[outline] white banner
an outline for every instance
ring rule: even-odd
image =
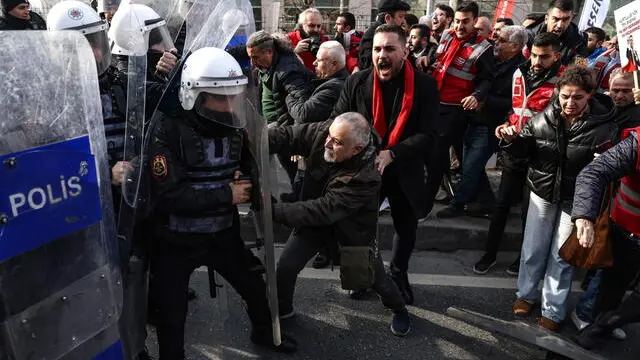
[[[594,27],[602,28],[610,5],[610,0],[586,0],[584,4],[580,18],[579,26],[579,30],[582,31],[586,30],[587,28]]]
[[[640,0],[637,0],[614,11],[616,23],[617,36],[620,53],[622,71],[629,72],[639,71],[640,66]]]

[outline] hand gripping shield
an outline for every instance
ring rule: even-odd
[[[110,178],[94,56],[87,40],[78,32],[40,32],[23,31],[0,37],[0,45],[5,50],[0,55],[0,106],[4,113],[0,123],[0,276],[0,359],[25,359],[93,358],[122,359],[123,354],[117,324],[122,306],[121,277],[119,271]]]

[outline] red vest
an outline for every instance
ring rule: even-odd
[[[635,167],[635,172],[626,176],[622,179],[615,198],[611,207],[611,212],[610,216],[613,221],[631,233],[636,236],[640,236],[640,145],[637,150],[638,154],[637,161]],[[625,139],[630,136],[633,130],[636,134],[640,134],[640,127],[623,130],[622,139]]]
[[[439,45],[436,51],[437,64],[433,74],[440,85],[440,99],[441,103],[455,104],[459,105],[462,99],[472,94],[475,86],[474,81],[477,74],[477,69],[475,64],[482,54],[490,48],[491,44],[484,38],[478,35],[474,35],[466,42],[461,46],[455,54],[449,53],[456,50],[450,47],[455,37],[455,30],[449,29],[442,33]],[[441,85],[446,83],[446,87]]]
[[[298,54],[303,61],[305,66],[312,71],[314,71],[315,67],[313,64],[317,58],[310,52],[306,51]],[[299,29],[295,31],[291,32],[287,35],[291,41],[293,49],[302,39]],[[325,42],[326,40],[325,36],[321,34],[321,42]]]
[[[610,76],[614,70],[620,68],[620,62],[619,51],[614,48],[606,51],[599,56],[597,58],[594,65],[594,68],[597,72],[598,89],[597,90],[599,93],[603,93],[609,90],[610,84]]]
[[[363,36],[362,32],[355,30],[349,37],[349,42],[348,47],[344,50],[346,50],[346,67],[349,73],[353,72],[354,68],[358,65],[358,57],[360,42]]]
[[[515,126],[519,132],[529,119],[545,109],[551,99],[555,90],[556,84],[566,67],[561,65],[557,74],[539,87],[534,90],[529,94],[526,93],[525,78],[519,68],[514,72],[512,84],[512,104],[513,112],[509,117],[509,124]]]

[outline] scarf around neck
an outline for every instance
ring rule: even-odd
[[[401,109],[396,122],[391,131],[385,149],[392,147],[397,144],[400,139],[409,116],[411,112],[414,98],[414,71],[409,61],[405,59],[404,68],[404,91],[401,105]],[[374,121],[374,128],[382,140],[387,134],[390,123],[385,117],[384,104],[381,87],[382,85],[378,77],[377,71],[373,69],[373,93],[372,110]]]

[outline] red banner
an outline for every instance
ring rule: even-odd
[[[496,11],[494,15],[493,20],[494,20],[493,25],[495,25],[497,19],[502,18],[512,18],[513,12],[515,5],[515,0],[498,0]]]

